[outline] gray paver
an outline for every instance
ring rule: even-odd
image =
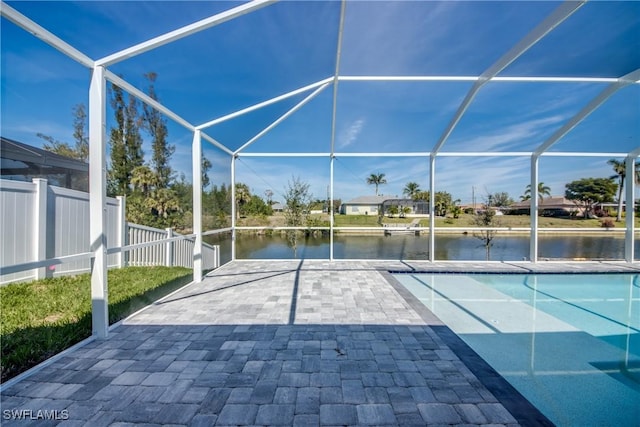
[[[460,404],[456,405],[456,409],[461,416],[464,422],[476,424],[486,424],[489,422],[485,416],[476,405],[468,404]]]
[[[374,425],[395,424],[397,421],[392,406],[388,404],[363,404],[356,407],[358,419],[358,423],[362,425]]]
[[[420,413],[424,420],[428,424],[457,424],[462,422],[461,418],[452,406],[440,403],[417,404]]]
[[[164,424],[188,424],[199,409],[199,405],[193,404],[165,404],[160,412],[157,415],[155,421]]]
[[[68,354],[33,376],[2,391],[2,408],[69,408],[71,418],[66,425],[126,425],[130,423],[192,425],[365,425],[371,424],[414,425],[456,423],[518,425],[514,418],[475,377],[419,315],[378,272],[377,268],[407,269],[407,265],[392,261],[335,263],[305,260],[270,263],[236,262],[215,271],[202,282],[187,287],[119,324],[106,340],[97,340]],[[289,325],[294,284],[297,283],[295,322]],[[449,269],[456,266],[433,264],[421,264],[420,268]],[[504,269],[520,269],[505,263]]]
[[[366,403],[366,398],[362,381],[358,380],[342,380],[342,385],[343,401],[346,403],[351,403],[355,404],[360,403]]]
[[[293,427],[312,427],[320,425],[320,419],[319,415],[315,414],[302,414],[300,415],[295,415],[293,423]]]
[[[320,405],[320,422],[324,425],[352,425],[357,423],[357,414],[355,405],[337,404]]]
[[[513,417],[501,404],[497,403],[482,403],[477,405],[477,406],[487,418],[490,423],[497,423],[502,424],[515,423],[516,421]]]
[[[240,404],[245,404],[250,402],[251,396],[253,392],[253,388],[243,387],[236,388],[232,388],[231,394],[227,400],[227,403]]]
[[[212,415],[198,414],[193,417],[190,423],[190,427],[209,427],[214,426],[216,422],[218,417],[217,415]]]
[[[124,386],[141,384],[150,374],[146,372],[135,372],[127,371],[114,378],[111,384],[114,385]]]
[[[295,409],[295,414],[317,414],[319,410],[320,402],[320,389],[312,387],[306,387],[302,388],[299,388],[297,394]]]
[[[230,404],[224,406],[217,420],[217,424],[224,425],[249,425],[253,424],[258,411],[258,405],[242,405]]]
[[[293,387],[278,387],[275,392],[273,403],[286,404],[290,404],[295,403],[297,394],[297,389]]]
[[[277,386],[277,380],[263,380],[258,382],[254,388],[252,389],[252,393],[250,397],[250,403],[263,404],[272,403],[274,399]]]
[[[259,406],[255,423],[261,425],[289,425],[293,424],[295,405],[269,404]]]

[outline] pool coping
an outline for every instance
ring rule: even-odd
[[[525,427],[550,426],[555,425],[538,409],[483,359],[396,279],[392,274],[419,274],[419,271],[387,271],[379,271],[387,281],[409,305],[431,328],[478,379],[514,417],[520,425]],[[435,273],[439,274],[451,274],[449,273]]]

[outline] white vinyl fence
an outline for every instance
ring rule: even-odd
[[[0,269],[21,264],[89,252],[90,248],[89,225],[89,193],[47,185],[47,180],[34,179],[32,183],[0,179]],[[148,266],[159,265],[193,267],[193,252],[194,242],[191,238],[166,242],[129,251],[107,255],[108,268],[127,266]],[[179,236],[170,229],[164,230],[127,223],[125,219],[125,198],[107,198],[107,239],[108,249],[155,241],[161,241]],[[0,284],[90,271],[91,259],[82,259],[49,267],[37,268],[0,275]],[[207,270],[219,267],[219,247],[203,244],[203,268]]]
[[[152,266],[156,265],[177,266],[193,268],[193,253],[194,241],[189,239],[174,241],[169,241],[159,245],[148,246],[138,249],[134,249],[128,252],[128,260],[125,262],[130,266]],[[170,228],[163,230],[136,224],[128,223],[128,245],[132,245],[171,238],[179,235]],[[203,259],[203,267],[206,270],[219,267],[219,247],[203,243],[202,253]]]

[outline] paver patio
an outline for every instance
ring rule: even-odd
[[[547,421],[485,365],[425,308],[411,300],[411,295],[386,276],[385,270],[493,269],[524,271],[530,264],[408,264],[400,262],[330,262],[327,261],[233,262],[213,272],[202,283],[190,285],[122,322],[112,330],[107,340],[96,340],[65,355],[29,377],[2,391],[3,425],[100,425],[162,424],[203,426],[218,425],[519,425],[540,425]],[[535,269],[561,270],[639,271],[635,264],[542,264]],[[45,410],[67,420],[9,420],[6,410],[18,410],[30,418]],[[494,391],[489,391],[479,377]]]

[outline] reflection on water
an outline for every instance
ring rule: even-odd
[[[429,256],[428,248],[429,240],[428,236],[398,235],[387,236],[369,235],[336,235],[334,239],[334,259],[386,259],[427,260]],[[539,236],[539,259],[600,259],[619,260],[624,258],[624,237],[620,235],[589,236],[585,235],[561,235],[557,236]],[[294,250],[288,246],[286,238],[276,233],[271,236],[239,235],[237,239],[237,259],[287,259],[294,258]],[[435,246],[435,256],[437,260],[485,260],[485,250],[480,241],[471,235],[441,235],[436,237]],[[491,261],[517,261],[529,258],[529,236],[497,236],[491,249]],[[329,259],[329,237],[325,236],[314,237],[310,236],[299,240],[296,258],[317,259]],[[224,236],[205,236],[205,242],[213,244],[219,244],[221,248],[221,263],[231,260],[231,247],[229,235]],[[640,241],[636,240],[635,245],[636,254],[640,252]]]

